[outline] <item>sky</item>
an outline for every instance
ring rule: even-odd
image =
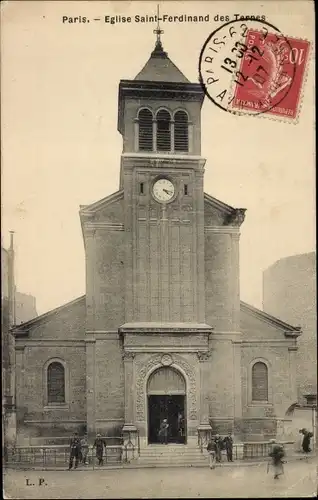
[[[1,27],[2,77],[1,96],[2,124],[2,243],[8,247],[10,229],[15,231],[15,274],[18,291],[35,295],[39,315],[85,293],[85,258],[78,206],[89,204],[105,197],[118,189],[122,140],[117,128],[117,107],[119,79],[133,79],[148,60],[155,43],[153,23],[104,23],[104,15],[155,15],[156,2],[8,2],[1,3],[2,15]],[[220,109],[206,98],[202,110],[202,155],[206,160],[204,190],[212,196],[234,207],[247,209],[245,220],[241,228],[240,251],[240,277],[241,299],[257,307],[262,307],[262,272],[275,261],[286,256],[313,251],[315,247],[315,156],[313,54],[304,83],[302,104],[298,124],[290,124],[263,117],[235,116]],[[200,51],[209,34],[221,24],[214,16],[241,14],[263,15],[286,35],[313,40],[314,19],[311,1],[296,1],[289,2],[164,2],[160,4],[161,12],[173,15],[210,15],[209,23],[164,23],[162,40],[169,57],[192,82],[198,82],[198,62]],[[79,23],[63,22],[63,17],[101,17],[101,22]]]

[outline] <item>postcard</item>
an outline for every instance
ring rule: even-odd
[[[273,1],[13,1],[1,2],[2,240],[2,381],[3,473],[5,498],[262,498],[313,496],[317,490],[317,381],[315,203],[315,90],[314,3],[309,0]]]

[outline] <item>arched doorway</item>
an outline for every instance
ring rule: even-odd
[[[168,443],[174,443],[185,444],[187,428],[186,423],[186,383],[184,378],[180,372],[171,367],[165,366],[159,368],[153,372],[149,378],[147,386],[148,414],[148,443],[160,443],[159,431],[160,425],[163,419],[167,419],[169,425],[168,432]]]

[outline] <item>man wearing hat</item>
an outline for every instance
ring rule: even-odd
[[[93,447],[93,449],[96,448],[96,456],[98,460],[98,465],[103,465],[103,452],[104,446],[106,449],[106,443],[104,439],[102,438],[100,434],[97,434]]]
[[[169,425],[167,421],[167,419],[163,419],[162,423],[160,425],[159,434],[159,438],[162,444],[168,444],[168,431]]]
[[[70,441],[70,453],[69,466],[68,470],[71,470],[73,465],[74,457],[75,459],[75,464],[74,468],[75,470],[78,466],[79,461],[81,452],[81,445],[79,436],[77,432],[76,431]]]

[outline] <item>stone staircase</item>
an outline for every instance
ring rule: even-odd
[[[163,445],[149,445],[146,447],[141,449],[139,458],[131,462],[131,465],[136,465],[154,467],[166,466],[170,467],[174,466],[201,467],[208,466],[208,455],[206,451],[202,453],[198,447],[174,444]]]

